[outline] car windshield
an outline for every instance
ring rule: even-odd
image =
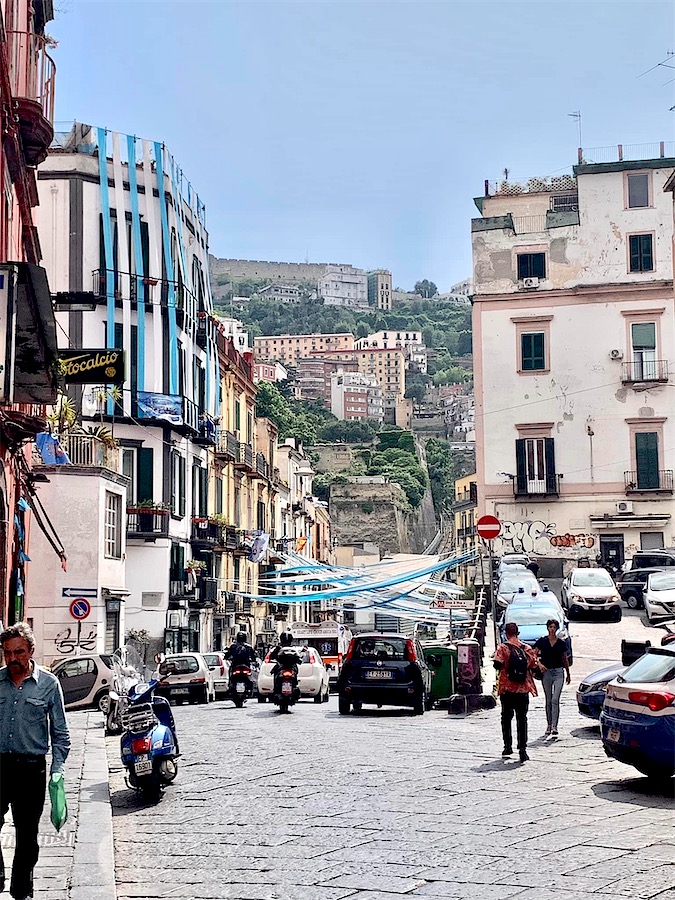
[[[662,574],[656,574],[652,575],[649,582],[649,586],[651,590],[656,591],[675,590],[675,574],[665,573]]]
[[[559,621],[559,613],[554,607],[540,602],[529,607],[515,607],[511,606],[508,610],[505,620],[507,622],[515,622],[519,625],[525,625],[544,624],[550,618],[554,618]]]
[[[352,658],[356,660],[404,660],[407,658],[405,638],[363,638],[355,641]]]
[[[537,579],[533,576],[528,576],[523,573],[519,574],[508,574],[501,578],[498,588],[498,593],[512,593],[517,592],[521,586],[526,590],[536,589],[538,585]]]
[[[572,585],[579,587],[611,587],[615,584],[607,571],[603,569],[584,569],[575,571],[572,576]]]
[[[675,655],[666,652],[662,653],[657,651],[647,653],[627,668],[619,678],[620,682],[633,683],[661,683],[669,681],[675,678]]]
[[[199,664],[197,658],[193,656],[183,656],[181,657],[175,657],[167,659],[160,664],[159,669],[160,675],[175,674],[185,674],[197,672],[199,669]]]

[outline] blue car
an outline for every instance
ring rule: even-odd
[[[578,687],[576,697],[580,714],[595,720],[599,720],[605,696],[607,685],[627,668],[621,663],[617,662],[606,666],[586,676]]]
[[[518,625],[520,640],[533,647],[537,640],[547,635],[546,621],[553,618],[559,622],[558,637],[566,643],[569,663],[573,663],[572,642],[569,632],[569,623],[562,608],[552,593],[550,598],[542,593],[536,598],[520,599],[517,595],[506,609],[500,623],[500,630],[502,642],[506,639],[505,632],[506,623],[514,622]]]
[[[664,647],[649,647],[646,653],[608,684],[604,705],[600,717],[602,744],[607,755],[634,767],[649,778],[669,778],[675,774],[675,649]]]

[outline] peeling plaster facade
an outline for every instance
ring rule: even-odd
[[[564,180],[565,198],[556,185],[542,181],[512,191],[505,183],[475,201],[483,217],[472,221],[474,283],[473,320],[477,455],[478,513],[495,513],[503,523],[502,539],[496,542],[497,551],[523,550],[551,560],[549,576],[568,569],[581,555],[619,563],[639,549],[675,545],[675,509],[672,471],[675,467],[675,321],[673,294],[673,192],[665,186],[675,170],[675,158],[580,165]],[[630,235],[651,235],[651,270],[631,272]],[[518,254],[544,254],[545,277],[528,282],[518,278]],[[629,209],[627,176],[647,175],[649,205]],[[645,325],[655,337],[655,348],[644,358],[634,325]],[[646,478],[645,452],[649,452],[653,472]]]

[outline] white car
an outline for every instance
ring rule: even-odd
[[[675,616],[675,573],[668,572],[650,573],[643,595],[643,600],[648,620],[651,624],[655,619]]]
[[[302,660],[298,672],[298,684],[302,697],[312,697],[315,703],[328,702],[329,698],[329,675],[317,650],[312,647],[295,648]],[[270,660],[268,654],[260,668],[258,676],[258,702],[264,702],[272,696],[274,684],[273,671],[276,664],[274,660]]]
[[[222,651],[217,651],[202,654],[213,676],[214,682],[214,687],[216,695],[223,695],[227,694],[229,687],[229,664]]]
[[[155,692],[159,695],[180,704],[186,700],[191,702],[208,703],[215,699],[215,687],[213,674],[202,655],[196,652],[167,655],[164,660],[160,663],[158,671],[160,680]]]
[[[611,576],[607,570],[602,568],[588,568],[583,567],[573,569],[562,583],[562,605],[568,612],[570,620],[579,612],[601,613],[608,613],[613,621],[620,621],[622,616],[621,599],[617,588]]]

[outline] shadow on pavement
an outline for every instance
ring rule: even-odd
[[[630,804],[647,807],[663,805],[655,801],[675,799],[675,781],[671,779],[649,779],[645,776],[620,780],[605,781],[595,784],[592,788],[594,794],[602,799],[610,801]]]
[[[600,725],[591,726],[581,727],[570,731],[571,736],[579,739],[599,741]]]

